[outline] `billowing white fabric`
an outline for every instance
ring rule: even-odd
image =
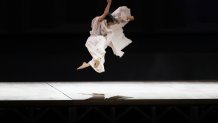
[[[107,40],[111,42],[111,44],[109,45],[112,49],[115,55],[120,56],[118,57],[122,57],[124,53],[122,50],[126,47],[131,43],[133,42],[125,36],[123,32],[123,27],[130,21],[126,18],[129,16],[131,16],[130,9],[129,9],[125,6],[121,6],[123,7],[120,7],[112,13],[112,17],[113,16],[120,22],[116,24],[110,26],[111,32],[107,34]]]
[[[128,21],[127,17],[130,16],[131,16],[131,12],[129,8],[125,6],[122,6],[120,7],[113,12],[112,14],[113,18],[114,16],[116,20],[117,19],[119,21]]]

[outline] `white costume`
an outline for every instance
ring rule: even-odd
[[[122,57],[124,53],[122,50],[132,42],[130,39],[126,38],[124,34],[123,33],[123,28],[129,21],[128,19],[127,21],[127,16],[131,16],[130,11],[127,7],[123,6],[124,7],[120,7],[115,11],[111,14],[121,23],[115,24],[110,26],[110,29],[108,29],[106,25],[106,21],[98,22],[99,17],[94,18],[92,21],[92,26],[91,24],[92,29],[90,32],[90,36],[87,40],[85,45],[93,58],[89,63],[90,65],[96,72],[101,73],[105,71],[104,66],[105,59],[104,58],[106,52],[105,49],[109,46],[111,47],[115,55]],[[100,64],[96,68],[95,65],[94,66],[96,60],[98,60]]]
[[[107,40],[111,42],[112,42],[109,46],[111,47],[115,55],[120,56],[118,57],[122,57],[124,53],[122,50],[131,43],[132,43],[132,41],[126,37],[125,36],[123,32],[123,28],[129,21],[127,17],[132,15],[131,14],[130,9],[125,6],[121,6],[123,7],[120,7],[112,13],[112,16],[115,17],[116,21],[117,19],[119,23],[115,24],[110,26],[111,31],[112,32],[107,34]]]

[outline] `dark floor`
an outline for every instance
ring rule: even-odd
[[[217,105],[213,106],[203,105],[188,106],[180,105],[161,105],[143,106],[139,106],[134,106],[90,106],[58,107],[20,107],[0,108],[0,115],[1,121],[9,123],[45,123],[49,122],[56,123],[93,123],[91,122],[98,123],[130,123],[128,122],[135,123],[176,123],[217,123],[217,113],[218,109]]]

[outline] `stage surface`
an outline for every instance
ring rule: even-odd
[[[68,101],[73,100],[89,100],[93,99],[114,100],[166,100],[182,100],[204,99],[208,100],[213,99],[218,99],[218,82],[134,82],[136,81],[130,82],[118,82],[112,81],[114,82],[24,82],[14,82],[10,83],[6,82],[0,82],[0,101],[17,101],[21,100],[22,101],[29,100],[33,101],[42,100],[46,101],[57,100],[64,100]]]

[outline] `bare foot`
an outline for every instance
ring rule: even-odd
[[[90,66],[88,63],[84,62],[83,63],[79,68],[78,66],[77,70],[84,69]]]

